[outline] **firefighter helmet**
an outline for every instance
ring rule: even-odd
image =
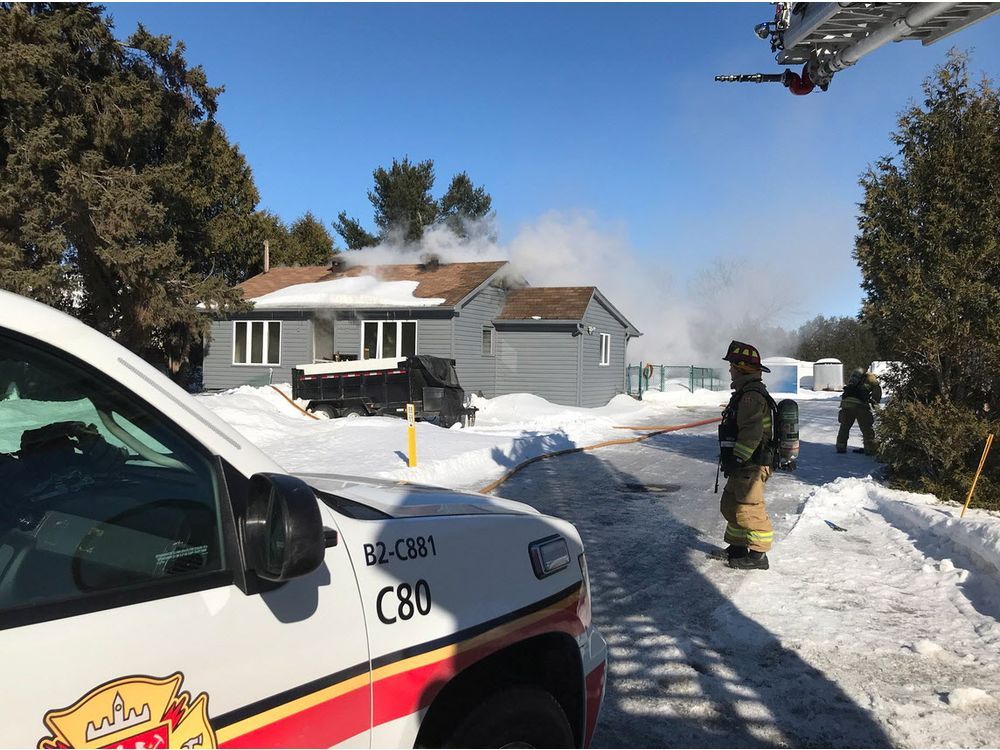
[[[755,369],[765,372],[770,372],[769,368],[762,365],[759,352],[755,347],[743,342],[733,340],[728,347],[727,354],[723,359],[735,364],[739,364],[748,365]]]

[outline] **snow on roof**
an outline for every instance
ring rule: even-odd
[[[371,275],[351,276],[331,280],[293,285],[252,299],[255,309],[357,307],[417,307],[442,305],[445,298],[424,298],[413,295],[419,281],[382,281]]]
[[[816,361],[815,364],[842,364],[841,360],[834,358],[824,358]]]

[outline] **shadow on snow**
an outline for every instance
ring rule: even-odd
[[[774,746],[825,747],[886,747],[890,741],[874,717],[753,619],[734,608],[725,589],[734,589],[742,576],[768,574],[735,572],[702,554],[722,543],[723,522],[718,510],[719,495],[711,493],[718,446],[713,433],[675,433],[640,444],[639,463],[628,472],[593,454],[579,453],[532,465],[505,484],[499,494],[572,521],[584,538],[592,582],[595,621],[610,645],[608,693],[594,745],[616,747],[751,747]],[[684,494],[628,491],[626,485],[644,485],[642,466],[655,464],[664,450],[697,460],[668,481],[680,483]],[[805,471],[798,478],[811,484],[827,481],[827,470]],[[832,447],[805,443],[803,457],[815,450],[833,451]]]

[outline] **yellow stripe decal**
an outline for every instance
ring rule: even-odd
[[[453,657],[464,652],[481,646],[568,607],[580,599],[579,589],[563,599],[542,609],[500,626],[460,643],[453,644],[389,664],[374,670],[371,674],[365,673],[270,709],[238,722],[216,730],[217,739],[220,744],[243,735],[367,685],[388,677]]]
[[[244,720],[217,730],[217,740],[221,743],[255,730],[291,715],[308,709],[351,691],[368,685],[369,679],[369,674],[362,674],[290,702],[266,711]]]

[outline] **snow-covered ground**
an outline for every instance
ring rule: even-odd
[[[869,457],[835,452],[837,396],[800,393],[802,456],[797,472],[777,474],[766,492],[777,534],[769,572],[736,572],[702,554],[722,540],[717,497],[714,493],[715,425],[662,435],[650,441],[540,462],[513,478],[496,492],[574,520],[584,537],[594,583],[595,620],[609,639],[611,660],[609,692],[596,746],[819,746],[1000,747],[1000,515],[971,508],[960,521],[959,509],[928,496],[890,490],[871,477],[879,468]],[[728,393],[650,393],[642,403],[620,396],[601,409],[573,409],[522,395],[480,401],[476,428],[446,430],[418,423],[418,468],[406,468],[406,423],[386,417],[311,421],[270,388],[247,388],[198,398],[292,471],[303,470],[389,477],[466,489],[482,487],[526,459],[545,452],[639,434],[617,426],[678,424],[717,415]]]
[[[538,397],[525,394],[473,400],[479,410],[474,428],[444,430],[430,423],[417,423],[418,467],[408,468],[406,422],[390,417],[358,417],[312,420],[302,414],[272,388],[245,386],[227,392],[196,397],[289,470],[381,477],[462,489],[476,489],[497,478],[519,462],[548,452],[636,434],[616,427],[635,425],[656,418],[692,421],[690,408],[723,405],[729,396],[711,391],[650,393],[642,403],[622,394],[600,409],[587,409],[554,405]],[[283,392],[290,396],[290,386],[278,385]]]

